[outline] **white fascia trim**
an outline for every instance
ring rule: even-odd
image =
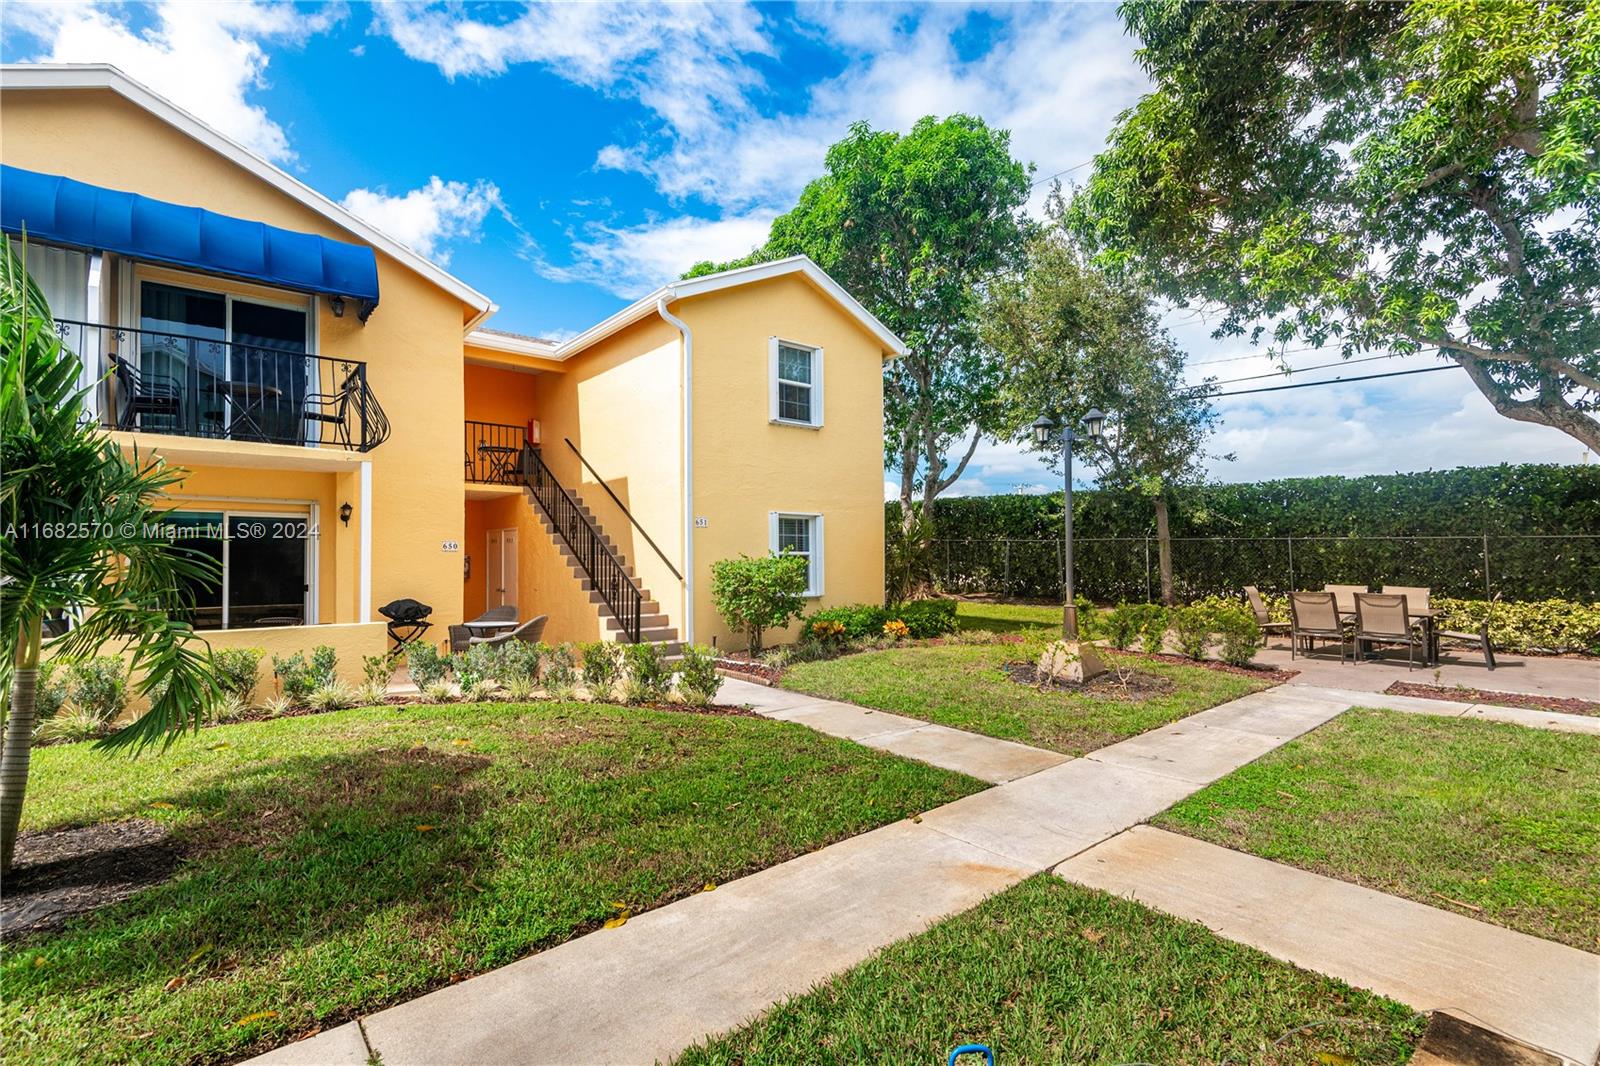
[[[836,302],[879,340],[885,349],[897,356],[906,355],[906,344],[806,256],[802,255],[671,283],[660,287],[587,330],[556,347],[550,358],[565,360],[634,323],[655,314],[659,304],[793,274],[803,275]]]
[[[495,351],[551,359],[558,358],[557,354],[558,346],[532,338],[512,337],[479,329],[475,329],[467,334],[466,341],[469,346]]]
[[[4,64],[0,66],[0,89],[103,89],[112,91],[185,133],[376,248],[475,309],[479,313],[467,325],[471,330],[496,309],[492,300],[365,221],[194,116],[108,64]]]

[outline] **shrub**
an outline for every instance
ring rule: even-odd
[[[108,724],[89,712],[73,708],[56,713],[38,727],[36,735],[38,740],[45,743],[71,743],[95,738],[105,735],[109,730]]]
[[[1174,609],[1170,614],[1180,653],[1195,660],[1204,659],[1213,629],[1213,609],[1203,606],[1188,606]]]
[[[90,716],[103,725],[111,723],[126,710],[129,697],[127,665],[119,656],[98,656],[74,662],[68,668],[68,694],[77,711]]]
[[[287,714],[294,709],[294,703],[288,696],[274,695],[266,700],[261,707],[268,717],[280,717]]]
[[[1220,655],[1223,661],[1236,666],[1247,666],[1252,663],[1261,637],[1261,631],[1253,613],[1247,606],[1234,604],[1211,609],[1212,629],[1221,639]]]
[[[911,634],[911,630],[905,622],[899,619],[891,619],[882,626],[882,635],[893,640],[900,640],[908,638]]]
[[[227,723],[239,721],[250,714],[251,708],[247,700],[232,692],[224,692],[221,696],[210,708],[212,720],[218,723]]]
[[[214,652],[212,662],[218,684],[225,696],[232,696],[248,706],[256,688],[260,662],[265,652],[260,648],[230,648]]]
[[[1136,638],[1145,652],[1157,653],[1163,650],[1165,634],[1169,624],[1169,611],[1159,604],[1130,604],[1124,603],[1109,611],[1100,627],[1115,647],[1125,650],[1132,647]]]
[[[1490,638],[1496,648],[1515,653],[1584,651],[1600,655],[1600,604],[1588,605],[1560,599],[1512,603],[1444,598],[1434,598],[1431,605],[1438,613],[1436,620],[1439,628],[1474,633],[1481,628],[1484,618],[1488,616]]]
[[[478,691],[480,696],[487,691],[483,687],[486,683],[491,685],[498,680],[501,668],[500,645],[470,645],[466,652],[453,654],[448,661],[456,682],[465,697],[471,691]]]
[[[907,628],[909,636],[918,639],[926,639],[945,635],[957,629],[956,601],[951,599],[925,599],[906,602],[889,609],[888,616],[903,623]]]
[[[387,654],[363,656],[363,679],[366,686],[382,686],[386,692],[388,683],[393,673],[394,661],[394,656]]]
[[[61,712],[68,699],[68,664],[65,660],[54,659],[42,663],[39,669],[36,693],[36,733],[46,721]]]
[[[624,645],[602,641],[595,641],[582,645],[581,679],[593,699],[606,700],[612,697],[616,683],[622,671]]]
[[[555,699],[569,699],[573,694],[577,678],[571,644],[564,643],[551,649],[543,673],[544,682],[547,694]]]
[[[357,697],[355,692],[347,685],[336,680],[330,683],[319,685],[308,694],[307,701],[310,706],[319,711],[333,711],[346,709],[355,705]]]
[[[283,657],[276,654],[272,655],[272,667],[274,676],[283,695],[294,703],[303,702],[317,686],[311,669],[302,653],[297,652],[287,657]]]
[[[369,681],[363,683],[356,692],[358,705],[373,706],[384,704],[388,697],[388,686],[386,682],[375,682]]]
[[[432,703],[446,703],[452,701],[454,694],[448,682],[440,678],[431,681],[420,689],[425,702]]]
[[[449,660],[436,645],[426,641],[414,641],[407,649],[407,669],[410,677],[420,690],[425,689],[430,685],[443,679],[449,667]]]
[[[676,671],[677,691],[684,702],[692,706],[705,706],[711,704],[724,679],[716,672],[714,655],[710,648],[699,645],[685,645]]]
[[[824,642],[841,643],[847,640],[845,626],[841,621],[830,619],[818,619],[808,623],[802,639],[809,638]]]
[[[785,626],[800,614],[804,605],[803,595],[807,582],[807,560],[802,556],[783,554],[757,558],[745,556],[715,561],[712,565],[711,595],[714,606],[731,629],[746,635],[752,655],[760,653],[764,630]]]
[[[833,639],[858,640],[881,634],[884,623],[889,620],[890,614],[884,607],[870,604],[853,604],[820,609],[808,617],[807,631],[821,639]]]
[[[625,702],[632,704],[661,702],[665,701],[672,676],[672,670],[662,657],[658,646],[651,643],[638,643],[623,646],[626,671],[623,688]]]
[[[514,640],[500,646],[498,681],[509,689],[516,687],[526,695],[539,679],[543,660],[549,654],[549,646],[543,643],[530,643]]]
[[[765,665],[780,670],[795,664],[833,659],[852,650],[862,650],[862,643],[843,640],[820,640],[804,636],[799,642],[783,647],[773,649],[761,655],[760,660]]]
[[[1132,647],[1139,630],[1138,619],[1132,609],[1133,605],[1121,604],[1114,608],[1105,615],[1102,625],[1102,631],[1113,646],[1121,650],[1126,650]]]
[[[314,686],[319,687],[331,685],[337,682],[337,655],[335,649],[330,646],[320,645],[313,649],[309,668]]]
[[[1139,627],[1141,649],[1147,653],[1156,654],[1163,653],[1166,633],[1170,623],[1170,611],[1164,606],[1157,604],[1142,604],[1141,621]]]

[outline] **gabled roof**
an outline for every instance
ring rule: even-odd
[[[98,89],[111,91],[188,135],[397,261],[478,311],[468,327],[478,324],[495,311],[497,306],[487,297],[390,236],[194,116],[108,64],[0,64],[0,89]]]
[[[669,302],[790,275],[798,275],[805,278],[836,303],[881,343],[884,349],[898,356],[907,352],[905,343],[808,257],[801,255],[669,283],[660,287],[587,330],[556,346],[531,338],[518,338],[514,341],[497,331],[478,329],[468,335],[467,343],[487,348],[565,360],[634,323],[654,314],[660,301]]]

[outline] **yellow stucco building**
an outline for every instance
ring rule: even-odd
[[[48,298],[65,340],[84,358],[93,412],[125,449],[158,455],[190,472],[172,499],[172,531],[223,563],[223,587],[198,594],[195,621],[214,646],[254,646],[276,652],[334,645],[346,674],[393,642],[379,608],[405,598],[431,606],[429,640],[491,606],[512,606],[519,618],[548,615],[545,640],[631,639],[740,646],[710,606],[709,568],[716,559],[786,548],[809,556],[811,606],[883,598],[882,367],[902,343],[808,259],[796,258],[666,285],[563,344],[501,332],[484,325],[496,308],[489,298],[121,73],[107,66],[26,66],[0,69],[0,218]]]

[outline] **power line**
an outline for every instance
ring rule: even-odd
[[[1392,353],[1302,367],[1289,367],[1284,370],[1218,381],[1206,382],[1201,384],[1222,385],[1278,377],[1288,374],[1301,373],[1380,360],[1404,358],[1431,353],[1422,351],[1412,353]]]
[[[1043,184],[1092,164],[1094,160],[1091,159],[1060,171],[1043,178],[1039,179],[1031,184],[1030,188],[1035,188]]]
[[[1266,387],[1215,394],[1212,399],[1336,384],[1341,384],[1426,373],[1455,369],[1460,369],[1459,364],[1450,363],[1429,367],[1346,378],[1340,377],[1321,381],[1296,383],[1286,385]]]
[[[1252,354],[1195,361],[1186,363],[1187,366],[1198,366],[1241,361],[1269,357],[1273,353],[1260,352]],[[1317,346],[1313,345],[1294,349],[1289,349],[1275,354],[1282,356],[1324,350],[1327,346]]]

